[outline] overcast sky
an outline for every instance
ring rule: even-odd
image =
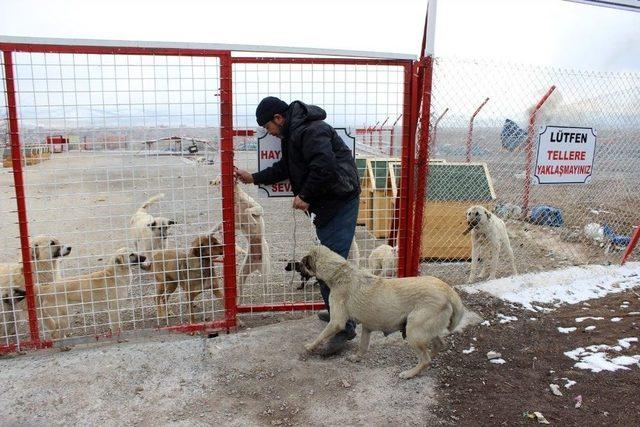
[[[427,0],[327,0],[311,3],[298,0],[275,1],[253,0],[218,1],[180,0],[0,0],[0,35],[17,36],[247,44],[376,51],[418,54],[420,46]],[[439,0],[438,7],[435,50],[437,56],[463,58],[490,58],[513,62],[552,65],[559,67],[615,71],[640,71],[640,13],[591,6],[559,0]]]

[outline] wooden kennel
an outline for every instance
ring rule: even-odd
[[[424,260],[468,260],[471,256],[471,241],[469,235],[462,235],[467,228],[466,217],[466,210],[472,205],[481,204],[491,211],[496,197],[489,171],[486,163],[430,163],[427,181],[427,194],[423,221],[420,257]]]

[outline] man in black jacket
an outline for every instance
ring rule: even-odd
[[[236,177],[244,183],[264,184],[269,185],[289,178],[294,195],[293,208],[315,214],[314,224],[321,243],[346,259],[354,236],[358,212],[360,188],[358,174],[352,153],[332,127],[324,121],[326,113],[322,108],[295,100],[289,105],[276,97],[267,97],[260,102],[256,110],[256,117],[258,124],[266,129],[268,133],[281,139],[281,159],[268,168],[252,174],[242,170],[236,170]],[[344,330],[333,337],[322,351],[326,355],[335,354],[343,349],[347,341],[355,337],[355,323],[350,319]],[[322,297],[329,312],[329,289],[325,283],[319,281]]]

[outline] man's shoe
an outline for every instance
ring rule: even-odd
[[[319,352],[322,357],[326,357],[338,354],[343,351],[346,346],[347,341],[354,339],[356,336],[356,332],[353,330],[349,331],[342,331],[337,334],[330,339],[327,343]]]
[[[320,320],[328,323],[330,320],[330,315],[328,311],[322,311],[323,312],[319,312],[317,315],[319,319]]]

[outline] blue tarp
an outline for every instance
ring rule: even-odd
[[[530,211],[529,218],[529,222],[540,225],[545,225],[555,227],[559,227],[563,226],[564,222],[560,209],[553,207],[545,205],[540,205],[533,207]]]
[[[603,224],[603,234],[613,245],[625,247],[629,245],[631,240],[630,236],[621,235],[617,235],[613,229],[607,224]]]
[[[509,151],[513,151],[525,140],[527,133],[524,129],[520,128],[515,122],[509,119],[506,119],[501,132],[500,137],[502,146]]]

